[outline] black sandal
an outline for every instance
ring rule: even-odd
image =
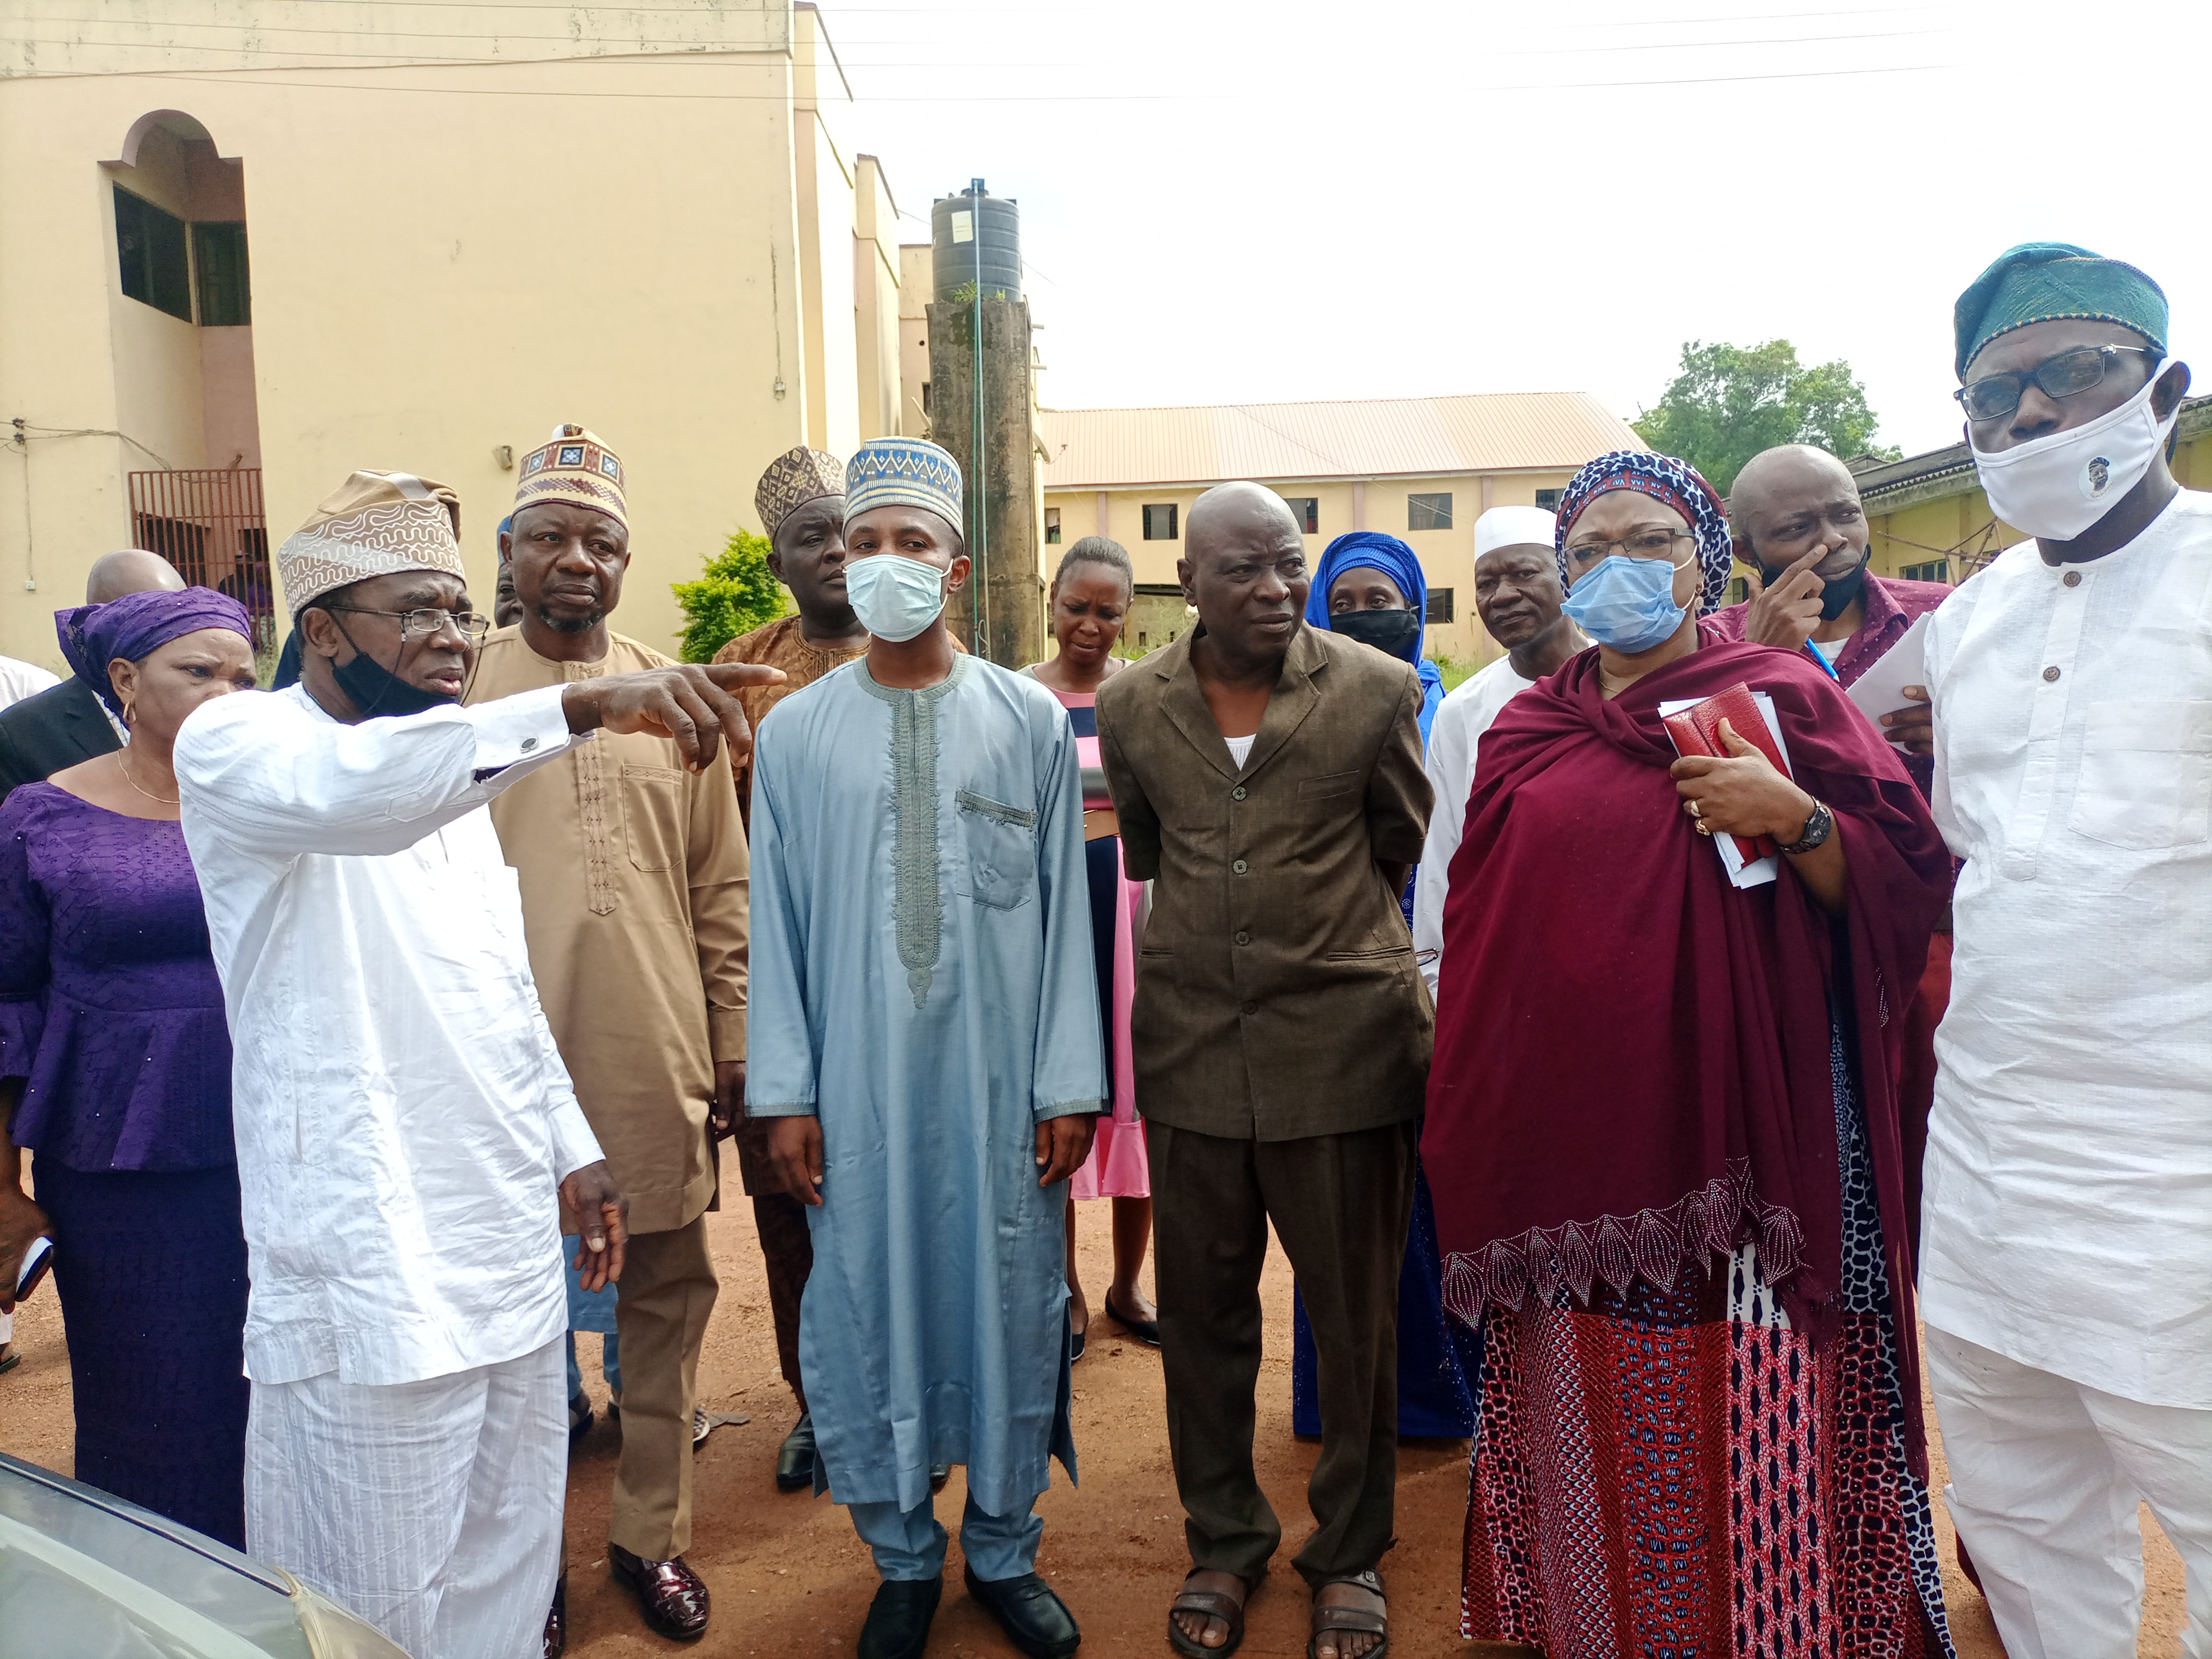
[[[1318,1598],[1321,1591],[1334,1583],[1351,1583],[1369,1591],[1379,1600],[1386,1600],[1379,1575],[1372,1569],[1360,1573],[1339,1575],[1327,1579],[1313,1587],[1316,1597],[1310,1616],[1308,1659],[1319,1659],[1318,1638],[1323,1632],[1371,1634],[1382,1638],[1365,1651],[1361,1659],[1383,1659],[1389,1648],[1387,1602],[1382,1612],[1324,1604]],[[1342,1644],[1336,1644],[1340,1655]]]
[[[1244,1581],[1244,1595],[1239,1600],[1224,1592],[1189,1589],[1189,1579],[1206,1569],[1194,1568],[1171,1605],[1168,1625],[1169,1640],[1176,1651],[1189,1659],[1226,1659],[1236,1652],[1245,1635],[1245,1607],[1257,1587],[1258,1580]],[[1228,1634],[1220,1647],[1208,1647],[1200,1640],[1183,1632],[1174,1614],[1184,1611],[1221,1620],[1228,1626]]]

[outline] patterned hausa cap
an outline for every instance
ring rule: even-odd
[[[764,532],[772,540],[782,522],[805,502],[825,496],[843,496],[846,487],[846,468],[834,455],[801,445],[776,458],[763,472],[757,487],[755,505]]]
[[[276,561],[278,577],[292,615],[326,593],[371,577],[410,570],[433,571],[465,578],[458,538],[459,497],[450,487],[407,473],[362,471],[355,471],[280,545]]]
[[[964,529],[963,477],[957,462],[948,451],[923,439],[892,436],[872,439],[862,444],[846,467],[845,487],[848,520],[872,508],[890,505],[912,505],[934,511],[958,533]]]
[[[568,422],[556,427],[547,442],[522,459],[514,506],[516,511],[538,503],[559,502],[587,507],[604,513],[627,529],[625,475],[621,461],[598,436],[581,426]]]

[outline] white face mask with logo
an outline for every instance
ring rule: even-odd
[[[2082,426],[2038,438],[1995,453],[1971,447],[1981,484],[1998,520],[2039,539],[2069,542],[2087,531],[2142,480],[2162,447],[2179,412],[2179,399],[2164,422],[2159,422],[2150,406],[2159,378],[2157,374],[2125,404]]]

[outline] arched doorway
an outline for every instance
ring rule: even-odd
[[[263,507],[242,158],[223,156],[206,127],[187,112],[162,108],[143,114],[128,128],[118,158],[103,164],[113,205],[115,288],[112,298],[118,426],[136,444],[127,478],[133,541],[168,558],[191,582],[221,588],[248,605],[265,642],[274,630],[266,520]]]

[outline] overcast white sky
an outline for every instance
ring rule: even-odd
[[[847,143],[881,156],[915,240],[925,240],[929,202],[978,176],[1019,204],[1049,403],[1062,408],[1582,388],[1630,417],[1663,390],[1685,340],[1790,338],[1808,362],[1844,356],[1867,385],[1884,440],[1912,452],[1956,441],[1949,313],[1958,290],[2002,248],[2031,238],[2071,240],[2142,265],[2169,293],[2178,351],[2212,337],[2212,224],[2202,120],[2212,5],[2126,0],[1747,5],[1743,0],[1442,0],[1382,4],[1138,0],[962,4],[958,0],[823,0],[823,15],[858,100],[835,118]]]

